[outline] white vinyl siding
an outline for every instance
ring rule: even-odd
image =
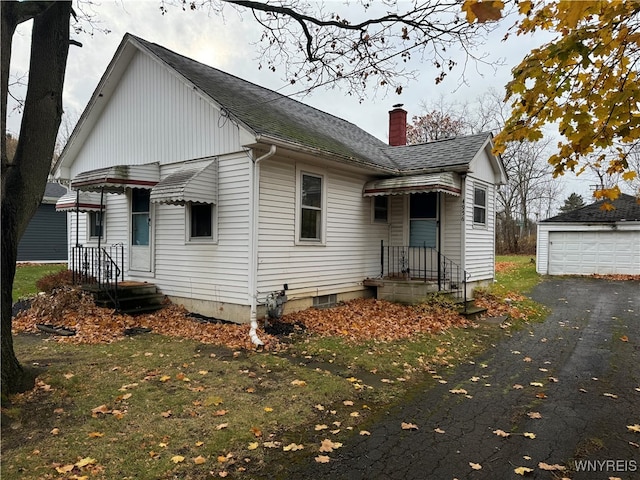
[[[159,162],[163,164],[218,155],[239,150],[242,132],[229,118],[223,118],[217,108],[164,66],[145,54],[137,52],[81,149],[71,168],[71,178],[81,172],[113,165],[127,164],[132,165]]]
[[[470,282],[490,279],[494,278],[495,248],[494,230],[495,224],[495,186],[481,181],[472,177],[467,177],[466,182],[465,211],[466,224],[465,233],[465,261],[464,268],[468,273]],[[486,189],[486,224],[480,225],[474,223],[474,198],[475,188],[481,188]]]
[[[445,194],[441,194],[442,208],[441,210],[442,216],[440,224],[442,230],[441,234],[442,242],[441,250],[442,254],[459,266],[462,266],[462,249],[461,234],[462,230],[461,226],[464,216],[462,197]]]
[[[362,196],[362,189],[368,177],[328,167],[324,176],[326,196],[326,235],[323,244],[301,244],[296,241],[296,185],[297,171],[309,171],[303,166],[296,167],[295,162],[276,157],[261,164],[259,234],[258,284],[258,297],[261,301],[269,292],[282,289],[282,284],[287,283],[289,287],[288,295],[290,299],[318,296],[364,289],[361,284],[365,278],[380,275],[380,240],[388,241],[388,224],[371,224],[371,204],[369,199]]]
[[[559,275],[572,274],[582,275],[601,274],[640,274],[640,224],[635,222],[618,223],[614,231],[611,224],[555,223],[543,223],[538,224],[537,259],[536,271],[541,274]]]
[[[187,241],[184,235],[188,226],[188,206],[156,204],[156,269],[155,282],[164,294],[201,300],[246,304],[248,275],[249,177],[250,160],[245,154],[219,158],[219,193],[213,228],[218,241]],[[172,165],[161,171],[162,179],[180,165]]]

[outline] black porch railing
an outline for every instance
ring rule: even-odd
[[[98,290],[104,291],[109,297],[117,308],[119,304],[118,299],[118,281],[122,282],[124,278],[124,247],[122,243],[118,243],[107,247],[86,247],[81,245],[72,248],[71,257],[69,263],[69,268],[73,273],[73,282],[76,284],[95,286]]]
[[[420,247],[408,246],[385,246],[381,240],[380,255],[381,278],[400,279],[429,282],[427,281],[437,282],[438,291],[446,291],[452,293],[458,298],[466,302],[466,273],[461,267],[434,248],[424,245]]]

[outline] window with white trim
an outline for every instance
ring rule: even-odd
[[[475,187],[474,190],[473,218],[474,224],[483,226],[487,224],[487,189],[482,187]]]
[[[299,240],[307,240],[322,241],[323,219],[323,176],[319,175],[302,172],[300,180],[300,207],[299,230]]]
[[[105,212],[95,211],[91,211],[88,216],[88,220],[89,226],[88,230],[90,239],[96,240],[99,238],[104,239],[105,225],[105,221],[106,217]]]
[[[193,203],[189,203],[186,212],[188,221],[187,230],[187,237],[189,241],[212,241],[214,238],[214,205],[210,204]]]
[[[388,223],[389,201],[389,196],[373,196],[373,221],[377,223]]]

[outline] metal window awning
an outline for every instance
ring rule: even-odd
[[[79,173],[71,182],[71,188],[75,190],[88,191],[103,191],[113,193],[123,193],[126,188],[150,188],[159,182],[159,163],[139,165],[117,165]]]
[[[94,192],[69,192],[58,199],[56,203],[56,211],[61,212],[73,212],[77,211],[82,212],[96,212],[101,210],[100,193]],[[102,209],[103,211],[107,205],[102,205]]]
[[[363,196],[380,196],[432,192],[440,192],[457,196],[461,196],[461,184],[460,177],[453,172],[441,172],[437,173],[396,177],[374,180],[365,184],[363,192]]]
[[[218,163],[216,159],[204,161],[189,162],[184,164],[177,170],[169,175],[152,188],[150,196],[151,202],[178,205],[184,205],[188,203],[216,204],[218,193]]]

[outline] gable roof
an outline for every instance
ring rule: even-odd
[[[257,143],[282,145],[295,150],[324,154],[342,161],[364,167],[382,175],[402,175],[440,171],[466,171],[477,152],[491,143],[491,133],[485,133],[402,147],[392,147],[350,122],[273,91],[201,63],[131,34],[127,33],[102,77],[60,157],[56,170],[75,156],[136,52],[141,51],[159,61],[219,107],[227,115],[253,135]],[[498,164],[502,161],[491,155]]]
[[[604,210],[600,207],[609,200],[600,200],[580,208],[567,212],[558,215],[542,221],[551,223],[555,222],[572,223],[608,223],[624,221],[640,221],[640,203],[638,203],[638,198],[627,194],[621,194],[615,201],[609,201],[615,208],[612,210]]]

